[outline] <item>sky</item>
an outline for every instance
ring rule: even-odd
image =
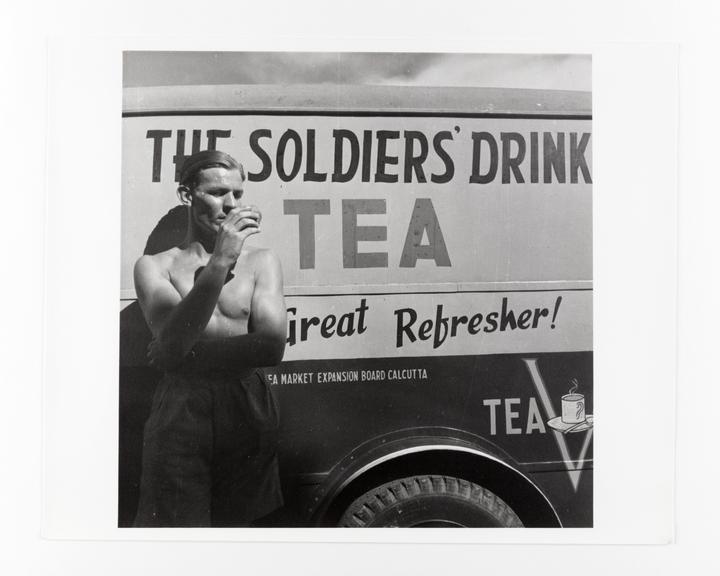
[[[124,52],[124,87],[149,86],[211,84],[342,84],[414,86],[458,86],[574,90],[591,91],[591,57],[587,55],[559,54],[548,55],[528,54],[370,53],[294,52]]]

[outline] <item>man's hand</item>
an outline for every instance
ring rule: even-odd
[[[253,206],[235,208],[228,213],[219,230],[215,243],[213,255],[222,265],[233,266],[241,254],[245,240],[250,236],[259,232],[259,226],[262,216],[258,209]]]

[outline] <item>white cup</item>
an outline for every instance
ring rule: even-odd
[[[573,393],[564,395],[561,399],[562,403],[562,414],[561,418],[563,423],[570,424],[577,424],[586,420],[584,394]]]

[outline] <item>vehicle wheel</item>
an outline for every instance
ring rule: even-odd
[[[423,475],[398,479],[372,489],[355,500],[347,509],[340,520],[339,526],[348,527],[523,527],[522,521],[504,501],[492,492],[472,482],[452,477],[436,475]]]

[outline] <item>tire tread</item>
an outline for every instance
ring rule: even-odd
[[[419,496],[436,494],[472,502],[490,513],[505,527],[522,527],[523,523],[515,513],[499,496],[479,485],[464,479],[441,475],[422,475],[393,480],[381,485],[367,492],[358,498],[350,505],[341,518],[339,526],[358,527],[372,525],[375,518],[390,507]]]

